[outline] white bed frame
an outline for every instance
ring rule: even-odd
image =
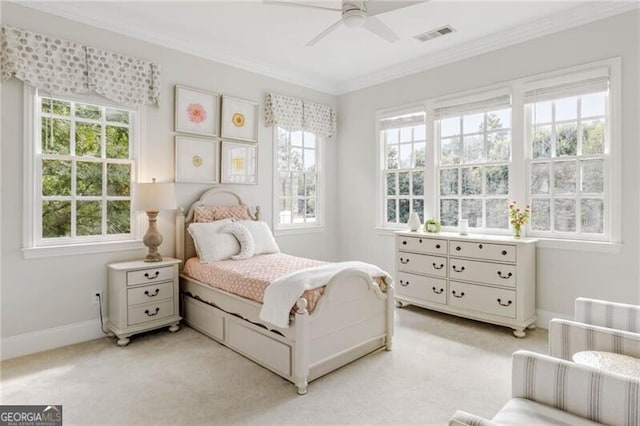
[[[392,284],[383,293],[369,275],[360,271],[347,269],[331,279],[312,313],[307,312],[307,300],[300,298],[297,302],[298,309],[286,330],[263,322],[259,318],[261,304],[220,290],[181,274],[180,283],[184,321],[190,326],[288,380],[296,386],[299,394],[305,394],[309,382],[380,348],[391,350],[394,322],[394,301]],[[181,210],[176,217],[176,256],[184,262],[195,255],[194,244],[186,228],[192,221],[195,206],[206,205],[228,206],[244,204],[238,195],[228,191],[212,189],[205,192],[189,209],[186,215]],[[249,213],[255,220],[259,220],[259,207],[255,215]]]

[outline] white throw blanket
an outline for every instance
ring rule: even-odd
[[[289,315],[292,308],[305,291],[321,287],[327,284],[334,275],[346,269],[356,269],[364,272],[373,277],[382,276],[388,284],[392,281],[388,273],[376,266],[364,262],[353,261],[332,263],[298,271],[280,278],[269,285],[264,293],[263,304],[259,318],[281,328],[289,328]]]

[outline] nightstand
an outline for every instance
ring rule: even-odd
[[[125,346],[130,342],[129,337],[134,334],[159,328],[169,325],[169,331],[174,332],[178,330],[180,318],[179,313],[179,271],[178,267],[181,261],[173,258],[165,258],[159,262],[152,262],[136,261],[108,264],[108,315],[107,326],[118,338],[118,345]]]

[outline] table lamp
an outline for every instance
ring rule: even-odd
[[[157,183],[154,177],[151,183],[135,183],[134,204],[135,210],[145,211],[148,217],[149,222],[149,226],[147,231],[143,238],[143,242],[148,249],[148,253],[143,261],[148,262],[158,262],[162,260],[161,256],[158,252],[158,247],[162,244],[163,237],[158,231],[156,223],[158,214],[160,210],[172,210],[177,208],[175,193],[175,185],[172,183]]]

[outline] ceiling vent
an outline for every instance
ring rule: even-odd
[[[457,30],[448,25],[436,29],[419,35],[414,36],[415,39],[424,42],[445,35],[449,34]]]

